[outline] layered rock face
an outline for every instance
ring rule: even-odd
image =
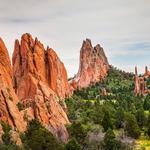
[[[77,74],[72,81],[70,81],[71,86],[75,89],[77,88],[81,89],[80,88],[88,87],[91,84],[93,84],[99,81],[104,78],[107,74],[109,68],[109,64],[106,56],[105,55],[103,48],[98,44],[94,47],[92,45],[91,40],[87,39],[83,42],[80,52],[80,63],[79,70]]]
[[[70,95],[70,88],[67,79],[67,75],[65,67],[56,54],[52,49],[48,48],[45,51],[43,44],[39,42],[37,38],[34,41],[30,34],[24,34],[21,39],[20,43],[16,39],[13,57],[13,82],[14,88],[19,98],[20,102],[24,109],[23,112],[26,113],[26,119],[28,120],[36,118],[48,129],[55,135],[64,142],[66,142],[68,138],[68,134],[64,124],[69,124],[69,121],[66,114],[59,103],[60,99],[62,104],[64,98]]]
[[[24,34],[22,37],[20,45],[18,40],[16,40],[15,45],[15,47],[13,57],[13,63],[14,79],[15,83],[14,84],[16,87],[18,83],[20,78],[21,77],[29,73],[33,73],[31,74],[37,77],[39,80],[44,82],[62,99],[63,99],[68,96],[70,96],[70,88],[67,79],[67,73],[63,63],[62,63],[53,49],[49,48],[48,47],[45,51],[43,44],[36,38],[34,41],[30,34]],[[22,96],[30,95],[30,92],[32,96],[32,91],[24,91],[26,92],[24,93],[20,92],[21,88],[21,86],[14,89],[18,90],[17,91],[17,93],[22,99]]]
[[[137,67],[135,67],[135,71],[134,84],[135,84],[134,91],[135,96],[136,95],[141,94],[139,95],[144,95],[150,92],[147,87],[147,78],[149,78],[150,76],[150,72],[148,70],[147,66],[145,67],[145,71],[144,75],[139,77],[138,74]]]
[[[23,118],[23,116],[19,111],[17,105],[17,104],[19,101],[14,91],[12,83],[12,72],[11,65],[7,49],[1,38],[0,40],[0,120],[6,122],[8,122],[11,126],[12,128],[21,132],[25,131],[26,127],[26,123]]]

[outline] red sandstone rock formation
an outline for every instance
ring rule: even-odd
[[[66,97],[70,96],[70,88],[67,79],[67,73],[63,63],[62,63],[53,49],[49,48],[48,47],[46,51],[43,45],[36,37],[35,42],[33,39],[30,34],[24,34],[22,37],[20,45],[18,40],[16,40],[15,45],[15,47],[13,57],[13,65],[14,77],[14,81],[18,83],[18,80],[21,78],[18,76],[22,76],[26,74],[31,73],[37,78],[41,81],[45,82],[62,100]],[[32,96],[32,91],[24,91],[25,93],[20,92],[20,88],[22,87],[17,87],[16,89],[15,87],[17,93],[22,99],[22,96],[25,97],[31,93]],[[15,83],[13,84],[17,86]]]
[[[0,120],[5,121],[3,122],[8,122],[11,126],[12,128],[17,130],[21,132],[25,131],[26,127],[26,123],[23,118],[23,117],[19,111],[17,106],[18,100],[18,99],[14,91],[12,83],[12,72],[11,65],[9,57],[8,52],[2,39],[0,39]]]
[[[37,38],[34,41],[30,34],[24,34],[21,39],[20,43],[16,39],[15,46],[13,56],[13,75],[14,87],[17,94],[21,103],[22,103],[26,113],[26,119],[29,120],[33,118],[37,118],[41,123],[55,135],[64,142],[66,142],[68,138],[68,134],[64,124],[69,124],[69,121],[66,114],[62,108],[59,103],[60,99],[64,99],[66,97],[70,95],[70,88],[67,79],[67,75],[66,70],[63,64],[58,57],[56,53],[52,49],[48,48],[45,51],[43,44],[39,42]]]
[[[147,77],[145,78],[150,77],[150,71],[148,71],[148,67],[146,65],[145,70],[144,77]]]
[[[75,87],[82,88],[83,88],[95,83],[99,81],[104,78],[107,74],[109,68],[109,64],[104,52],[103,48],[99,45],[99,44],[94,47],[92,47],[91,40],[87,39],[84,41],[83,42],[80,53],[80,63],[79,70],[77,74],[72,81],[70,81],[71,86],[75,89],[77,88]]]
[[[150,77],[150,72],[148,70],[147,65],[145,68],[145,72],[143,76],[139,77],[138,74],[137,67],[135,67],[135,75],[134,80],[135,84],[134,93],[136,95],[141,94],[139,95],[144,95],[148,93],[149,93],[149,92],[147,88],[147,84],[146,79]]]

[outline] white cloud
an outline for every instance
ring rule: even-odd
[[[34,37],[36,36],[43,42],[45,46],[48,45],[56,50],[60,57],[64,62],[66,66],[70,76],[77,72],[79,56],[79,52],[82,42],[86,37],[91,38],[94,44],[99,43],[106,49],[106,54],[108,55],[110,62],[117,66],[125,66],[124,68],[129,71],[133,64],[135,64],[134,60],[127,65],[124,57],[129,56],[137,56],[137,59],[139,59],[139,66],[148,63],[148,57],[143,61],[141,57],[145,58],[144,56],[150,55],[150,47],[137,49],[137,50],[130,48],[131,45],[135,45],[137,43],[150,43],[150,0],[128,0],[124,1],[116,0],[81,0],[38,0],[28,0],[24,1],[18,0],[0,0],[0,35],[5,41],[10,53],[12,53],[13,49],[13,45],[15,38],[19,38],[25,32],[30,32]],[[119,64],[119,62],[113,60],[113,57],[122,57],[122,65]],[[70,57],[73,59],[69,61]],[[70,61],[72,65],[70,67]]]

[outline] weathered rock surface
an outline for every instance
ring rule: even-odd
[[[66,142],[68,138],[68,134],[64,124],[69,124],[69,121],[66,114],[59,103],[60,99],[62,104],[64,98],[70,95],[70,88],[67,79],[67,75],[65,67],[56,54],[52,49],[48,48],[45,51],[43,44],[39,42],[37,38],[34,41],[30,34],[24,34],[21,39],[20,43],[16,39],[13,57],[13,80],[14,88],[19,98],[20,102],[23,106],[26,120],[29,120],[33,118],[37,118],[41,123],[55,135],[60,139],[65,142]]]
[[[53,49],[49,48],[48,47],[45,51],[43,44],[36,38],[34,41],[30,34],[24,34],[22,37],[20,45],[18,40],[16,40],[15,45],[15,47],[13,57],[13,64],[14,78],[14,82],[18,83],[20,78],[26,74],[30,73],[40,80],[41,81],[45,82],[58,96],[59,97],[63,99],[68,96],[70,96],[70,88],[67,79],[67,73],[63,63],[62,63]],[[32,91],[26,91],[22,92],[21,87],[24,85],[20,85],[20,87],[15,88],[17,93],[21,98],[31,94],[32,96]],[[13,84],[17,87],[16,83]]]
[[[107,74],[109,68],[109,64],[106,56],[105,55],[103,48],[98,44],[94,47],[92,47],[92,45],[91,40],[87,39],[84,41],[83,42],[80,53],[80,64],[78,72],[76,76],[70,82],[71,85],[74,89],[79,88],[83,88],[95,83],[103,79]]]
[[[23,117],[19,111],[17,106],[18,100],[18,99],[14,91],[12,83],[12,72],[11,65],[7,49],[1,38],[0,40],[0,120],[6,122],[10,124],[12,128],[17,130],[21,132],[25,131],[26,127],[26,123],[23,118]]]
[[[2,130],[2,125],[0,123],[0,144],[2,144],[3,143],[2,136],[4,133],[3,128]]]
[[[10,133],[10,140],[12,141],[18,146],[22,147],[22,142],[20,138],[20,134],[18,132],[11,130]]]

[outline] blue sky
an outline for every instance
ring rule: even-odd
[[[31,33],[34,37],[38,37],[43,44],[44,42],[45,48],[48,45],[54,49],[66,66],[69,76],[73,76],[77,72],[79,63],[79,54],[82,42],[85,38],[90,38],[95,46],[98,42],[104,49],[110,63],[119,68],[128,71],[134,71],[134,65],[138,66],[140,74],[144,71],[144,66],[146,65],[150,67],[150,1],[148,0],[75,0],[25,0],[27,1],[19,0],[0,0],[0,35],[4,40],[11,56],[14,45],[14,40],[21,37],[22,34],[26,32]]]

